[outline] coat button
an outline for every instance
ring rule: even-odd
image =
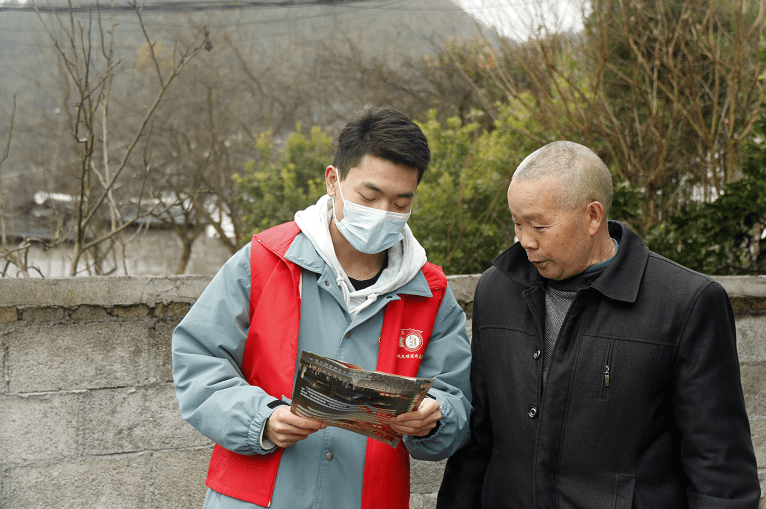
[[[325,281],[324,284],[325,286],[329,286],[329,282],[327,281]]]
[[[541,355],[541,349],[540,351],[539,349],[535,351],[534,356],[533,354],[534,359],[538,359]]]
[[[347,332],[344,337],[347,339],[350,338],[351,334],[350,332]]]
[[[327,460],[330,461],[334,458],[332,457],[334,457],[332,452],[327,452],[326,455]]]
[[[529,408],[528,415],[531,418],[535,418],[537,415],[538,410],[537,409],[537,408],[533,406]]]

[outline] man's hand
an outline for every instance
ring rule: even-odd
[[[438,403],[435,399],[425,398],[421,403],[417,410],[412,411],[401,414],[391,421],[391,426],[394,431],[403,435],[424,436],[428,434],[432,429],[436,427],[438,421],[442,416]]]
[[[289,406],[282,405],[275,409],[268,419],[264,430],[266,438],[279,447],[286,448],[298,441],[307,438],[310,434],[327,427],[326,423],[300,417],[291,412]]]

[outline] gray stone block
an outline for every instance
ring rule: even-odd
[[[737,341],[739,360],[742,363],[766,362],[766,317],[757,315],[753,316],[740,316],[736,318]]]
[[[432,509],[436,508],[437,494],[411,494],[410,499],[410,509]]]
[[[70,316],[72,320],[103,320],[109,318],[109,312],[103,307],[95,305],[81,305],[71,311]]]
[[[444,469],[446,464],[446,460],[436,462],[428,461],[423,461],[411,459],[411,471],[410,475],[411,483],[411,493],[425,494],[438,492],[443,476]]]
[[[4,500],[12,501],[8,506],[14,509],[61,509],[98,508],[121,509],[151,509],[149,454],[92,459],[84,459],[66,462],[38,464],[10,469],[3,487]]]
[[[158,304],[154,311],[154,316],[159,317],[176,317],[181,318],[187,314],[191,307],[192,303],[176,302],[172,302],[167,304]]]
[[[206,492],[205,479],[211,455],[212,448],[204,449],[153,453],[152,458],[152,483],[154,495],[154,509],[202,508]]]
[[[466,313],[470,315],[472,313],[474,297],[474,291],[480,275],[455,275],[453,276],[448,276],[448,284],[455,295],[456,299]]]
[[[7,342],[9,347],[8,360],[10,381],[9,393],[17,393],[127,386],[132,386],[145,383],[148,376],[148,326],[142,321],[127,322],[109,322],[86,324],[68,324],[21,327],[8,335]]]
[[[766,466],[766,417],[750,418],[751,434],[756,457],[757,464],[761,466]]]
[[[2,307],[0,310],[0,323],[12,323],[17,321],[17,311],[15,307]]]
[[[137,304],[135,305],[128,305],[114,306],[111,312],[112,316],[119,318],[139,318],[149,316],[151,310],[146,304]]]
[[[23,397],[13,396],[0,396],[0,465],[9,465],[35,461],[52,461],[77,455],[77,421],[79,402],[79,394],[55,394],[51,395]]]
[[[172,334],[173,331],[180,321],[180,318],[158,320],[155,326],[153,363],[154,371],[154,376],[161,382],[172,382],[172,356],[171,352]]]
[[[46,306],[44,307],[26,307],[21,309],[22,319],[25,322],[33,323],[48,322],[59,322],[68,319],[68,314],[69,310],[63,307],[55,306]]]
[[[6,355],[6,348],[3,336],[0,336],[0,395],[7,394],[7,384]]]
[[[170,449],[182,449],[190,447],[210,445],[210,441],[182,419],[172,386],[171,385],[92,391],[83,395],[80,411],[81,437],[84,455],[100,455]]]
[[[21,306],[61,306],[72,307],[85,304],[93,304],[101,306],[133,305],[142,303],[152,307],[159,302],[183,302],[194,303],[213,277],[207,276],[133,277],[111,277],[102,277],[50,278],[40,279],[2,279],[3,290],[0,294],[0,307]]]
[[[741,365],[741,375],[742,383],[748,415],[752,419],[760,417],[766,417],[766,364]]]

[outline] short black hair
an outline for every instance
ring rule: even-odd
[[[418,184],[430,162],[430,151],[427,140],[421,129],[404,114],[390,107],[381,107],[367,106],[349,122],[340,133],[337,149],[332,165],[339,170],[341,179],[345,178],[351,168],[359,166],[367,154],[418,171]]]

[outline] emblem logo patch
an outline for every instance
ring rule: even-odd
[[[404,348],[410,352],[415,352],[421,349],[424,343],[422,332],[414,329],[404,329],[400,331],[399,346]]]

